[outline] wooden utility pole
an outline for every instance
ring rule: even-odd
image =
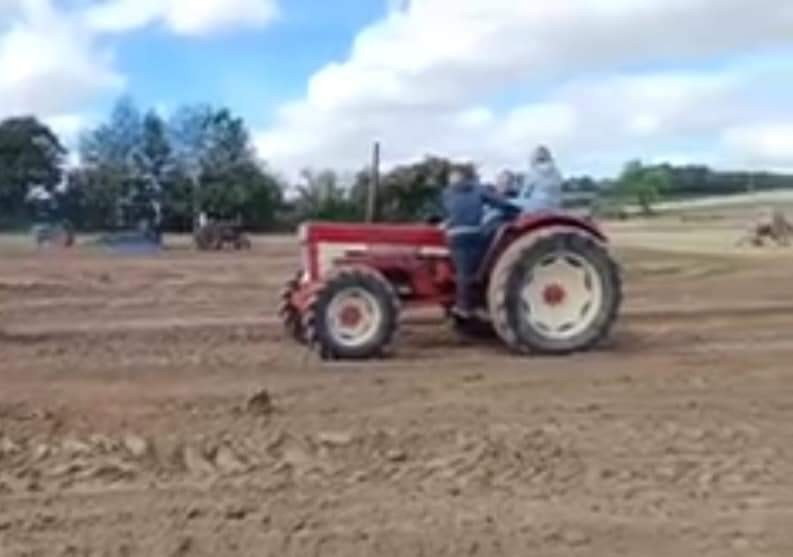
[[[369,187],[367,214],[367,222],[371,223],[376,221],[378,217],[378,213],[380,173],[380,146],[379,142],[374,142],[371,176]]]

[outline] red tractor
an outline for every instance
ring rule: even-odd
[[[283,289],[280,315],[290,336],[316,350],[323,359],[334,360],[375,358],[387,354],[395,339],[403,310],[438,305],[449,312],[455,298],[455,272],[443,229],[427,225],[339,224],[307,223],[301,227],[302,270]],[[502,227],[485,256],[477,281],[481,312],[488,316],[486,325],[512,350],[522,353],[561,355],[590,349],[606,338],[617,318],[622,299],[621,272],[607,250],[607,238],[593,223],[563,214],[525,216]]]

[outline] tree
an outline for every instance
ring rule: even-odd
[[[66,197],[67,217],[82,230],[106,230],[119,226],[121,217],[118,213],[119,209],[119,200],[122,196],[124,187],[122,175],[114,173],[105,173],[94,168],[82,167],[70,171],[67,178],[68,182],[68,193]]]
[[[163,224],[163,207],[166,191],[171,190],[178,179],[171,146],[169,142],[165,123],[155,111],[149,111],[143,119],[139,143],[132,149],[132,160],[133,164],[131,180],[132,188],[131,196],[133,206],[144,209],[141,216],[154,219],[155,223],[160,226]]]
[[[14,219],[21,217],[25,211],[25,200],[31,188],[40,187],[51,193],[62,180],[62,166],[66,151],[55,134],[46,126],[33,117],[9,118],[0,123],[0,199],[1,217]]]
[[[197,176],[209,169],[227,168],[241,162],[254,160],[255,156],[248,131],[243,120],[235,116],[226,108],[217,108],[207,105],[184,106],[175,113],[169,124],[169,136],[180,168],[187,174]]]
[[[616,184],[616,194],[621,197],[633,199],[640,206],[642,213],[649,216],[653,214],[653,205],[658,202],[662,194],[670,189],[671,182],[669,176],[668,171],[662,168],[645,168],[640,161],[632,161],[627,163]]]
[[[124,174],[131,174],[134,163],[133,156],[140,147],[144,128],[142,116],[134,101],[129,97],[122,97],[113,108],[108,122],[85,134],[80,140],[80,153],[83,164]]]
[[[340,186],[338,176],[333,170],[325,170],[317,172],[305,168],[301,173],[301,182],[297,187],[298,197],[294,204],[297,220],[358,221],[363,219],[364,206],[357,203],[351,194],[351,190]]]
[[[456,163],[447,159],[431,156],[418,163],[397,167],[385,175],[381,182],[381,214],[385,220],[396,222],[414,222],[422,220],[438,212],[442,190],[447,185],[450,172],[455,168],[459,168],[469,173],[474,173],[473,165],[466,163]],[[363,195],[363,184],[358,184],[358,196]]]
[[[139,144],[132,150],[132,158],[136,173],[145,178],[158,188],[162,187],[175,170],[175,164],[172,147],[169,141],[166,124],[156,112],[150,110],[142,121],[142,129]]]
[[[107,122],[84,134],[80,141],[81,169],[70,177],[73,188],[79,188],[86,214],[84,218],[94,226],[107,227],[128,227],[141,218],[150,218],[153,200],[150,185],[143,173],[144,145],[144,120],[134,101],[129,97],[122,97],[115,105]]]
[[[83,210],[87,227],[129,226],[142,218],[161,217],[164,228],[174,230],[190,230],[198,210],[225,219],[241,218],[246,226],[266,230],[273,225],[275,213],[281,202],[281,191],[277,179],[265,171],[257,159],[244,121],[226,109],[203,105],[181,107],[167,123],[154,110],[142,115],[131,98],[121,98],[106,122],[83,136],[80,147],[83,166],[69,175],[73,194],[72,210]]]
[[[203,211],[220,218],[242,218],[247,225],[260,229],[273,227],[275,212],[281,202],[281,188],[276,178],[265,172],[255,155],[249,133],[242,119],[233,115],[228,109],[200,105],[181,108],[170,122],[169,133],[174,150],[176,164],[182,175],[189,179],[194,212]]]

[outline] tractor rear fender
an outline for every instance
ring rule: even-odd
[[[603,243],[608,243],[608,239],[599,227],[593,222],[572,216],[559,214],[547,214],[523,217],[503,227],[497,234],[488,251],[480,269],[479,277],[483,282],[487,282],[487,278],[499,257],[516,239],[535,233],[539,238],[546,232],[553,230],[574,230],[592,237]]]

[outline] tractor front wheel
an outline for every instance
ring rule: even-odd
[[[397,295],[390,283],[378,273],[364,269],[343,269],[327,279],[322,288],[317,292],[304,316],[303,325],[308,343],[315,348],[323,359],[334,360],[354,359],[359,360],[384,356],[393,342],[398,328],[400,307]]]
[[[305,344],[305,337],[300,312],[292,303],[292,295],[300,288],[300,284],[303,273],[301,269],[283,287],[280,294],[280,304],[278,312],[280,318],[281,318],[284,329],[288,336],[300,344]]]
[[[622,299],[622,287],[619,269],[601,243],[585,233],[571,230],[554,230],[537,235],[528,235],[515,241],[500,258],[492,272],[488,295],[490,311],[496,331],[509,346],[518,351],[554,355],[562,355],[590,349],[606,338],[615,323]]]

